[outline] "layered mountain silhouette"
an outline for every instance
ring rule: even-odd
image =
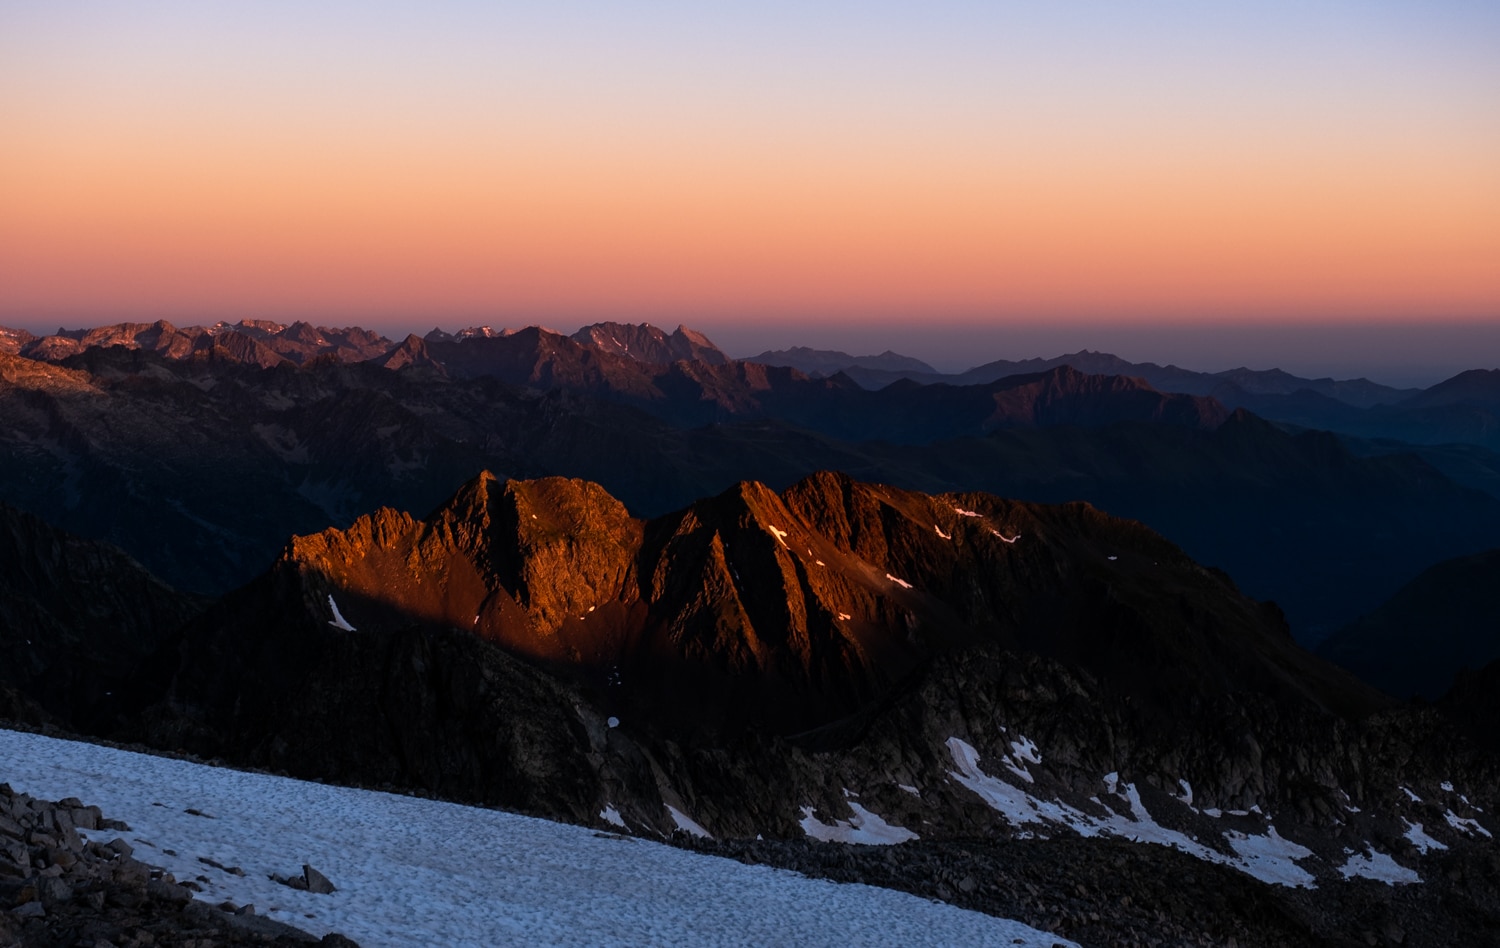
[[[939,377],[938,371],[923,361],[888,350],[878,355],[854,356],[840,350],[822,350],[801,346],[786,349],[766,351],[745,360],[775,366],[783,366],[795,368],[811,376],[826,376],[853,369],[867,369],[883,373],[894,373],[888,381],[909,377],[920,380]]]
[[[1396,403],[1414,395],[1418,390],[1396,389],[1366,380],[1305,379],[1277,369],[1254,370],[1244,367],[1213,373],[1199,372],[1172,365],[1163,366],[1153,363],[1135,363],[1108,353],[1084,350],[1047,359],[997,360],[951,375],[913,369],[859,364],[852,361],[843,366],[851,377],[868,387],[881,387],[902,379],[928,384],[983,384],[1013,375],[1033,374],[1067,366],[1088,374],[1119,375],[1140,378],[1161,391],[1216,397],[1238,408],[1248,399],[1267,396],[1288,396],[1308,392],[1357,409]]]
[[[93,346],[55,363],[0,353],[1,491],[13,503],[71,530],[118,544],[177,587],[217,594],[251,579],[289,535],[345,524],[378,506],[430,511],[479,468],[517,477],[560,475],[593,479],[644,516],[665,513],[748,478],[781,489],[821,468],[929,492],[981,489],[1046,503],[1080,500],[1151,524],[1202,560],[1228,570],[1250,593],[1282,604],[1300,638],[1314,641],[1371,609],[1400,584],[1436,561],[1493,547],[1500,532],[1500,502],[1457,488],[1429,465],[1397,453],[1361,458],[1327,435],[1287,433],[1208,398],[1159,392],[1137,379],[1084,375],[1066,367],[977,386],[900,384],[869,392],[842,376],[820,379],[751,363],[644,362],[538,328],[505,334],[477,330],[449,340],[410,337],[375,359],[356,362],[326,351],[303,363],[236,356],[230,343],[248,333],[214,334],[214,345],[176,358],[146,347]],[[315,330],[323,341],[360,335],[352,331]]]

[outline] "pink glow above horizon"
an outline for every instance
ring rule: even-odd
[[[1181,324],[1500,320],[1500,71],[1496,15],[1455,2],[1413,13],[1388,4],[1268,5],[1251,16],[1156,2],[1127,15],[1101,4],[1080,15],[1000,13],[980,3],[707,13],[685,4],[648,4],[630,16],[582,3],[524,17],[476,4],[330,6],[315,16],[292,5],[59,4],[43,12],[0,8],[0,323],[83,322],[162,316],[188,322],[254,316],[350,321],[416,313],[418,322],[638,319],[699,325],[899,324],[916,318],[979,326],[1018,321]]]

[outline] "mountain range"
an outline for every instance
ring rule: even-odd
[[[256,323],[184,329],[156,322],[37,337],[0,333],[0,570],[0,717],[17,723],[321,780],[425,794],[649,836],[811,873],[891,885],[961,904],[981,890],[939,867],[1033,866],[1075,886],[1031,902],[982,897],[976,906],[1081,937],[1117,942],[1135,899],[1178,905],[1156,882],[1195,892],[1208,872],[1218,909],[1153,920],[1177,939],[1270,944],[1479,943],[1500,925],[1492,814],[1500,803],[1500,714],[1484,593],[1500,536],[1500,498],[1456,482],[1415,451],[1266,419],[1243,406],[1065,362],[968,384],[904,379],[868,389],[847,369],[825,376],[728,357],[693,330],[599,323],[568,336],[542,329],[438,331],[394,342],[364,330]],[[1469,373],[1418,395],[1348,411],[1475,412],[1490,377]],[[898,845],[883,857],[824,855],[836,843]],[[1350,382],[1345,398],[1385,397]]]
[[[639,355],[705,344],[700,335],[602,324],[568,337],[536,328],[506,333],[479,330],[450,339],[410,337],[371,359],[361,359],[366,332],[291,326],[255,341],[256,326],[191,333],[152,323],[93,331],[96,338],[137,340],[136,347],[92,345],[56,363],[0,352],[0,406],[9,422],[0,435],[0,497],[69,530],[117,544],[175,586],[215,595],[248,581],[289,535],[342,525],[379,506],[426,512],[482,468],[519,478],[552,475],[591,478],[644,516],[665,513],[750,478],[779,489],[824,468],[925,492],[980,489],[1042,503],[1082,500],[1157,528],[1200,560],[1227,570],[1254,595],[1279,602],[1300,640],[1314,642],[1373,608],[1395,588],[1437,561],[1494,547],[1500,534],[1500,500],[1462,487],[1407,450],[1377,451],[1317,433],[1286,431],[1204,396],[1160,392],[1131,377],[1086,375],[1070,366],[968,386],[903,382],[870,392],[841,375],[821,379],[747,362],[652,362],[593,347],[575,337],[610,336]],[[294,354],[266,367],[259,357],[279,346]],[[152,348],[179,337],[199,340],[189,347]],[[237,337],[262,349],[233,349]]]
[[[1459,734],[1487,712],[1461,700],[1451,712],[1404,707],[1294,644],[1276,607],[1254,601],[1147,529],[1080,504],[1039,507],[977,493],[921,495],[825,472],[777,493],[750,481],[664,517],[637,519],[595,483],[557,478],[504,482],[481,474],[424,519],[381,509],[342,529],[295,537],[261,576],[207,608],[183,598],[184,621],[148,655],[132,654],[106,673],[125,680],[82,708],[36,681],[7,681],[60,727],[322,780],[399,788],[650,835],[689,829],[723,839],[923,840],[958,860],[969,839],[1008,840],[1026,854],[1052,840],[1133,837],[1147,862],[1177,874],[1181,859],[1229,867],[1274,907],[1275,931],[1334,934],[1354,913],[1410,933],[1440,912],[1439,937],[1470,938],[1500,919],[1500,881],[1486,875],[1498,760]],[[1413,895],[1377,910],[1350,877],[1413,886]],[[123,557],[98,555],[117,587],[140,579],[140,567]],[[1317,887],[1321,909],[1309,915],[1297,888]],[[765,849],[757,859],[784,862],[794,850]],[[1255,912],[1229,921],[1265,933]],[[54,534],[32,529],[32,546],[55,544]]]

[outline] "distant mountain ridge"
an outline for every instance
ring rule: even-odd
[[[838,350],[821,350],[797,345],[788,349],[766,351],[745,360],[769,365],[792,367],[810,375],[825,376],[852,369],[865,369],[880,372],[907,373],[924,376],[934,376],[940,373],[923,361],[888,350],[878,355],[854,356]]]
[[[1417,393],[1417,389],[1396,389],[1366,380],[1304,379],[1278,369],[1252,370],[1244,367],[1211,373],[1149,363],[1134,363],[1108,353],[1082,350],[1047,359],[997,360],[952,375],[918,372],[878,370],[858,366],[848,370],[849,376],[867,387],[880,387],[902,378],[927,384],[981,384],[1011,375],[1036,373],[1067,365],[1087,374],[1121,375],[1142,378],[1160,391],[1219,397],[1232,407],[1240,405],[1233,397],[1240,392],[1247,396],[1288,395],[1307,390],[1358,408],[1397,403]]]

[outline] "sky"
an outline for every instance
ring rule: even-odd
[[[575,326],[604,318],[692,326],[747,349],[818,343],[865,352],[905,339],[912,354],[950,365],[1058,353],[1015,345],[1177,347],[1197,368],[1292,356],[1330,367],[1360,347],[1364,365],[1500,363],[1500,7],[1486,0],[1273,0],[1251,4],[1187,2],[638,2],[96,2],[0,2],[0,323],[39,331],[125,320],[298,319],[402,331],[475,324]]]

